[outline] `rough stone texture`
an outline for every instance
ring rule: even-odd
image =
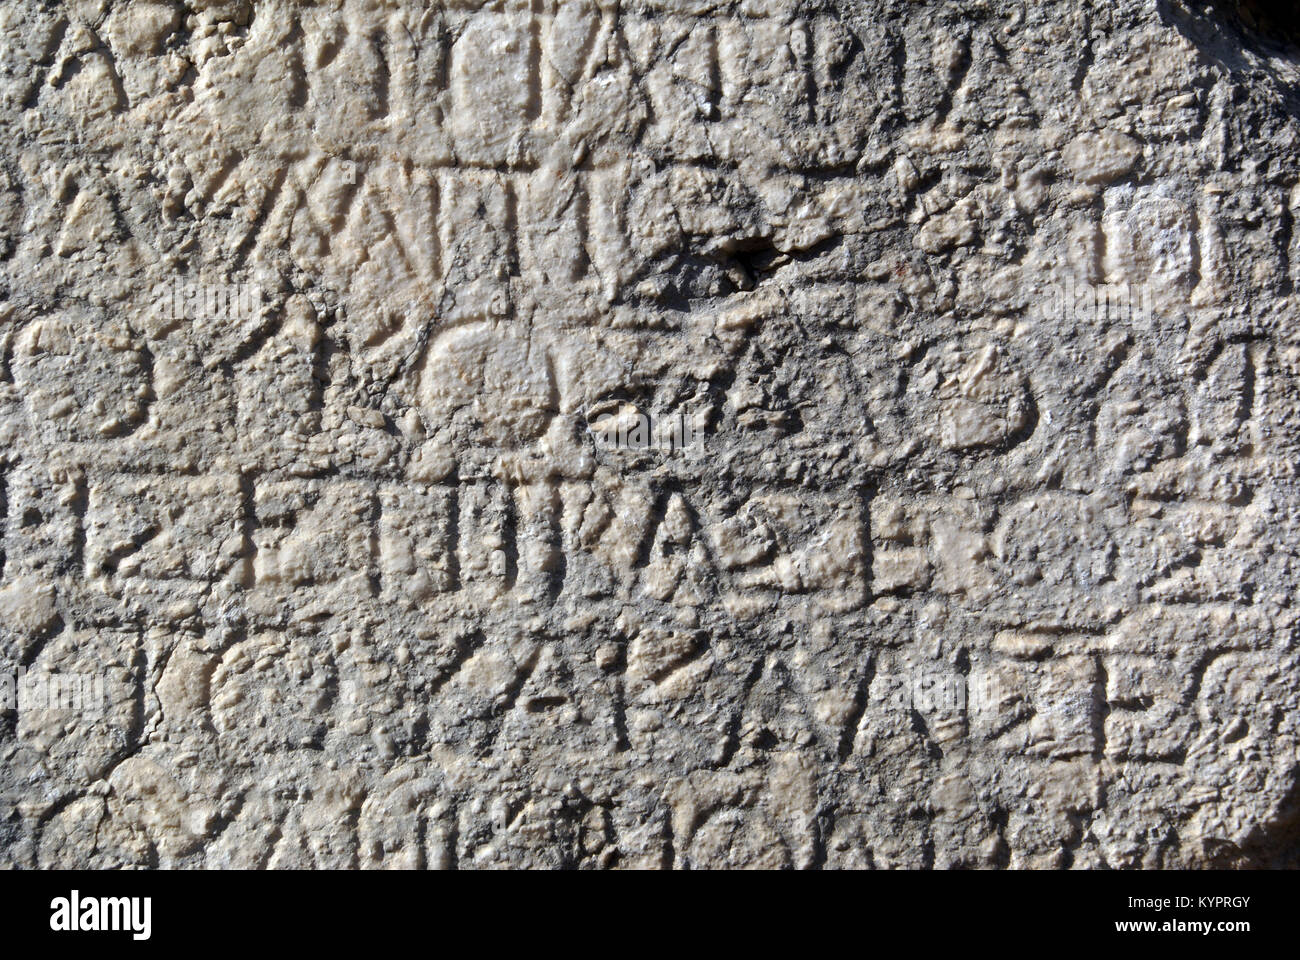
[[[94,676],[105,690],[97,709],[9,709],[0,715],[0,864],[11,866],[1150,867],[1297,863],[1297,485],[1300,51],[1258,3],[874,0],[462,0],[453,3],[17,2],[0,6],[0,510],[3,516],[0,671]],[[590,425],[639,413],[698,424],[699,442],[683,450],[599,443]],[[1061,284],[1140,287],[1148,308],[1097,316],[1047,306]],[[173,315],[174,284],[262,285],[256,309]],[[935,685],[964,692],[956,704],[918,693]]]

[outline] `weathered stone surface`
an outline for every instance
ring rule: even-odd
[[[1300,50],[1250,3],[951,0],[498,0],[494,2],[21,0],[0,9],[0,673],[0,855],[6,867],[1198,867],[1296,864],[1300,851],[1300,655],[1293,592],[1300,563],[1300,338],[1297,334]]]

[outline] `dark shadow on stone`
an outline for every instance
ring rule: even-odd
[[[1252,865],[1270,869],[1300,870],[1300,766],[1290,771],[1293,778],[1292,787],[1274,815],[1258,832],[1246,846],[1246,853]]]
[[[1205,56],[1247,84],[1268,87],[1291,115],[1300,115],[1300,12],[1293,0],[1158,0],[1158,11],[1162,21],[1178,30]]]
[[[1212,869],[1234,869],[1294,870],[1300,867],[1300,767],[1291,771],[1294,780],[1290,790],[1275,812],[1266,822],[1259,824],[1239,846],[1225,841],[1205,843],[1203,866]]]

